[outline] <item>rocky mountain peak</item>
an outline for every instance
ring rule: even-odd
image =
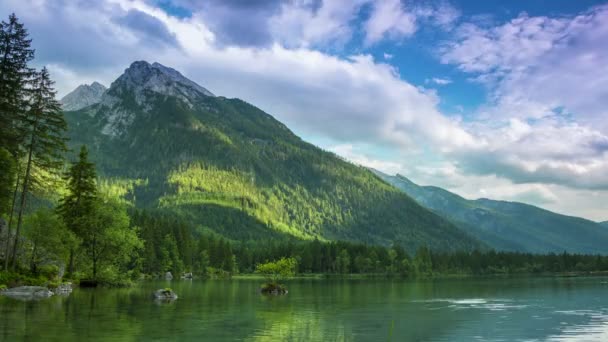
[[[192,99],[202,95],[207,96],[214,96],[211,92],[185,77],[176,70],[158,63],[151,64],[145,61],[137,61],[132,63],[118,79],[113,82],[109,91],[109,95],[120,95],[125,92],[133,91],[136,97],[136,101],[140,104],[145,100],[145,95],[149,92],[178,97],[187,103],[191,104]]]
[[[98,82],[94,82],[89,85],[86,84],[80,85],[74,90],[65,96],[60,100],[63,109],[67,111],[75,111],[100,102],[107,88]]]

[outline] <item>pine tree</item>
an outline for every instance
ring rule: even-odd
[[[88,160],[88,151],[84,144],[81,148],[78,161],[71,166],[66,174],[67,187],[68,191],[67,195],[61,200],[58,210],[62,217],[67,227],[78,236],[82,236],[86,230],[84,226],[86,217],[92,213],[94,203],[97,197],[96,176],[95,165]],[[68,272],[72,275],[74,266],[74,250],[72,249],[70,253]]]
[[[27,107],[26,100],[27,86],[30,79],[34,74],[32,69],[27,66],[34,56],[34,50],[30,48],[31,44],[27,31],[14,14],[10,14],[8,22],[2,21],[0,25],[0,146],[6,149],[14,156],[18,155],[21,133],[20,117],[24,114]]]
[[[34,50],[30,48],[31,43],[27,31],[14,14],[10,14],[8,22],[0,21],[0,148],[8,152],[13,162],[6,161],[0,170],[6,179],[14,179],[19,168],[8,168],[9,164],[16,165],[20,154],[20,146],[23,137],[22,126],[20,121],[27,107],[26,99],[27,91],[27,86],[32,75],[32,70],[26,65],[34,58]],[[7,269],[10,253],[10,230],[12,225],[14,208],[17,197],[19,182],[19,176],[12,186],[15,186],[11,200],[10,209],[7,211],[9,218],[7,228],[7,237],[5,247],[5,259],[4,268]],[[2,188],[3,193],[7,189]]]
[[[18,218],[11,260],[13,269],[15,266],[23,214],[26,204],[26,199],[32,184],[32,169],[42,170],[52,174],[63,165],[63,154],[66,150],[66,139],[64,135],[67,127],[59,102],[55,98],[55,92],[53,88],[53,83],[47,69],[43,68],[41,72],[37,73],[32,83],[30,107],[24,118],[24,130],[25,138],[24,147],[27,157],[27,161],[22,183],[18,213]],[[37,184],[43,188],[45,184]]]

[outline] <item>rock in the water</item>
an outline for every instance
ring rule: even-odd
[[[193,279],[193,273],[185,273],[182,275],[182,279]]]
[[[52,290],[55,294],[60,295],[66,295],[71,293],[72,291],[72,284],[70,283],[63,283],[59,285],[56,288]]]
[[[263,294],[272,295],[285,295],[289,292],[288,291],[285,287],[279,284],[271,283],[269,283],[264,285],[260,288],[260,292]]]
[[[173,276],[171,272],[166,272],[165,277],[166,280],[172,280],[173,278]]]
[[[177,294],[170,289],[160,289],[156,291],[153,293],[155,299],[162,300],[174,300],[178,298]]]
[[[55,294],[46,287],[36,286],[21,286],[19,287],[11,288],[1,292],[0,293],[5,296],[16,299],[26,300],[30,300],[46,298],[50,297]]]

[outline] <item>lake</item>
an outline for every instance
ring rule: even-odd
[[[68,297],[55,297],[35,302],[26,302],[0,297],[0,341],[147,341],[154,340],[201,341],[526,341],[608,341],[608,278],[520,278],[500,279],[477,279],[413,281],[393,280],[338,280],[300,279],[287,282],[289,294],[285,296],[267,297],[256,293],[261,281],[252,279],[232,280],[184,280],[143,282],[131,289],[77,289]],[[151,297],[153,290],[170,286],[181,298],[171,303],[156,303]]]

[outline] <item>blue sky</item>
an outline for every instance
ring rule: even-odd
[[[37,53],[37,65],[49,67],[62,96],[82,83],[100,82],[108,86],[133,60],[157,61],[181,71],[185,75],[218,95],[243,98],[273,115],[305,139],[354,162],[392,173],[402,173],[419,183],[441,186],[469,198],[485,197],[526,202],[568,214],[599,220],[608,220],[608,4],[604,1],[458,1],[436,0],[415,1],[393,0],[112,0],[92,1],[44,0],[7,0],[0,2],[0,16],[15,12],[29,28]]]

